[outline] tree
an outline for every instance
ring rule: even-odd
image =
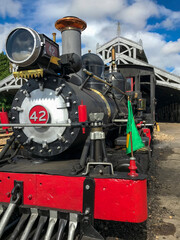
[[[1,80],[10,75],[11,74],[9,70],[9,61],[7,57],[4,53],[5,52],[1,52],[0,55],[0,80]]]
[[[11,74],[9,70],[9,61],[7,57],[4,53],[5,52],[1,52],[0,55],[0,80],[1,80],[10,75]],[[6,109],[7,110],[9,110],[11,106],[12,99],[12,95],[11,95],[7,93],[0,93],[0,112],[2,108],[2,107]]]
[[[5,93],[0,93],[0,111],[1,113],[3,107],[5,111],[9,111],[11,108],[11,106],[14,96],[13,94]]]

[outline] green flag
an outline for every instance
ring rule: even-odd
[[[143,142],[136,127],[136,126],[133,115],[131,103],[128,99],[128,119],[126,133],[127,133],[126,146],[126,154],[130,154],[131,152],[131,146],[130,131],[132,135],[132,139],[133,151],[135,151],[139,149],[144,147],[145,146]]]

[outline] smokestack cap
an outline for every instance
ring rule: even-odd
[[[56,29],[61,31],[61,32],[68,29],[75,29],[81,31],[85,30],[87,26],[86,22],[76,17],[72,16],[68,16],[66,17],[65,17],[56,21],[55,25]]]

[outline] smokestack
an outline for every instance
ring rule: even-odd
[[[65,17],[56,21],[55,25],[56,29],[61,31],[62,37],[62,54],[73,53],[75,53],[81,57],[81,32],[86,29],[87,25],[86,22],[76,17],[72,16],[68,16],[66,17]]]

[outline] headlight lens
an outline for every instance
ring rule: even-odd
[[[23,61],[27,59],[32,53],[34,46],[34,40],[32,34],[28,31],[24,29],[17,29],[9,36],[6,47],[7,52],[10,58],[15,61]]]
[[[33,30],[28,28],[18,28],[14,30],[13,30],[9,35],[6,42],[6,50],[7,56],[11,62],[23,67],[32,64],[38,57],[40,53],[41,49],[41,40],[39,34]]]

